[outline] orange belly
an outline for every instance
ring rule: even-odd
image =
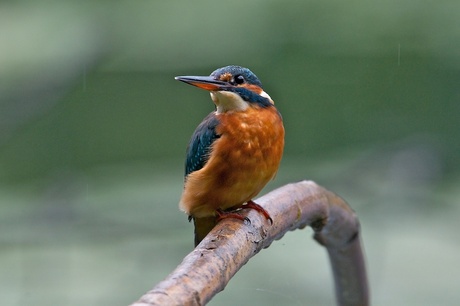
[[[213,143],[209,159],[203,168],[190,174],[186,180],[184,190],[180,202],[181,209],[190,215],[198,218],[215,215],[215,211],[219,208],[223,210],[240,205],[256,196],[267,183],[275,176],[283,153],[284,143],[284,129],[281,117],[274,107],[262,108],[250,107],[243,112],[229,112],[217,114],[220,124],[215,131],[222,136]]]

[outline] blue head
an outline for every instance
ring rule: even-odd
[[[186,76],[176,77],[176,79],[195,86],[210,91],[212,99],[216,105],[218,113],[222,112],[238,110],[244,110],[250,107],[268,107],[273,106],[273,102],[269,95],[262,89],[262,84],[255,74],[247,68],[231,65],[216,70],[209,76],[204,77],[198,76]]]

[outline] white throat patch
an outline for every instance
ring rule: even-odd
[[[234,110],[243,111],[249,107],[248,102],[244,101],[238,94],[232,92],[226,91],[211,91],[210,93],[211,97],[217,108],[217,113],[223,113]]]

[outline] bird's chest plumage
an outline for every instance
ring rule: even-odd
[[[221,166],[228,169],[226,173],[229,177],[239,177],[250,176],[254,181],[267,175],[273,176],[273,166],[277,168],[282,150],[281,146],[283,145],[284,133],[280,116],[274,108],[264,109],[253,109],[251,108],[243,112],[217,114],[220,124],[215,131],[221,136],[217,142],[213,145],[211,158],[214,154],[227,166]]]
[[[219,121],[215,132],[221,136],[211,145],[209,159],[203,168],[190,174],[187,178],[183,195],[181,201],[181,207],[191,215],[202,216],[213,214],[216,208],[225,209],[240,205],[256,196],[269,180],[273,178],[276,173],[282,156],[284,144],[284,129],[281,117],[275,107],[257,108],[250,108],[241,112],[227,112],[215,115]]]

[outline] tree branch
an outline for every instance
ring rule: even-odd
[[[266,208],[275,222],[271,226],[260,213],[252,210],[241,211],[252,221],[246,225],[238,220],[223,219],[194,250],[184,258],[183,262],[165,279],[139,299],[133,306],[162,305],[204,305],[216,294],[222,290],[237,271],[253,256],[289,231],[311,226],[315,232],[314,238],[327,249],[331,263],[335,282],[336,297],[338,305],[369,305],[369,298],[365,267],[359,234],[359,222],[353,210],[338,196],[310,181],[304,181],[283,186],[254,201]]]

